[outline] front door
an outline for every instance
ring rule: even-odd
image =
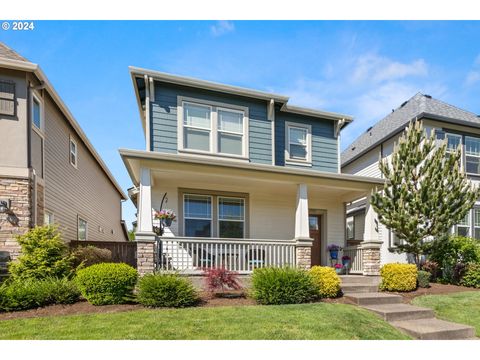
[[[313,243],[311,251],[311,265],[313,266],[317,265],[321,265],[321,215],[309,215],[309,228],[310,236],[313,240]]]

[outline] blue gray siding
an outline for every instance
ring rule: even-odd
[[[255,163],[272,164],[272,138],[271,123],[267,118],[267,103],[264,101],[237,96],[219,93],[212,91],[195,89],[187,87],[170,84],[155,82],[155,98],[151,105],[152,129],[152,137],[151,142],[153,151],[168,153],[176,153],[178,148],[177,143],[177,96],[181,96],[232,104],[249,108],[249,153],[251,162]]]
[[[304,124],[312,125],[312,169],[321,171],[334,172],[338,172],[338,151],[337,140],[334,135],[334,121],[315,118],[289,113],[281,112],[277,109],[275,117],[275,164],[278,166],[285,166],[300,167],[295,165],[285,164],[285,121]]]

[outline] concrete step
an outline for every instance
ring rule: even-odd
[[[384,304],[380,305],[375,305],[361,306],[378,314],[385,320],[390,322],[393,321],[413,320],[420,319],[429,319],[434,318],[434,313],[432,309],[419,307],[414,306],[406,304]]]
[[[369,284],[378,285],[382,279],[378,276],[371,276],[351,275],[341,275],[340,277],[342,285],[343,284]]]
[[[469,339],[474,339],[475,335],[475,329],[469,326],[432,318],[433,319],[423,319],[403,321],[397,321],[391,322],[392,325],[415,338],[423,340],[446,340]]]
[[[348,293],[344,296],[358,305],[371,305],[392,304],[398,304],[402,303],[403,298],[399,295],[394,295],[386,293],[375,292],[373,293]]]
[[[374,293],[378,292],[378,285],[376,285],[369,283],[357,283],[353,284],[341,284],[341,288],[344,294],[353,293]]]

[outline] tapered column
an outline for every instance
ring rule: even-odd
[[[365,221],[365,225],[363,241],[361,244],[362,248],[363,264],[363,275],[379,275],[381,263],[381,247],[382,243],[379,239],[378,227],[379,227],[377,216],[373,208],[370,204],[371,195],[368,193],[366,200]]]
[[[298,184],[297,189],[296,209],[295,218],[295,229],[296,251],[296,266],[303,269],[307,269],[311,267],[311,249],[313,241],[310,237],[309,230],[309,210],[308,201],[307,184]]]
[[[151,187],[151,173],[149,168],[140,168],[140,188],[138,206],[137,210],[138,212],[137,219],[138,225],[137,232],[142,233],[153,233],[152,212]]]

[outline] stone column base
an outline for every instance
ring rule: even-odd
[[[156,236],[153,232],[151,233],[135,233],[135,240],[137,244],[136,261],[137,259],[137,270],[140,276],[153,273],[156,269],[156,258],[157,260],[156,251]]]
[[[380,269],[381,263],[380,250],[382,242],[378,241],[362,241],[361,245],[363,253],[363,275],[370,276],[376,276],[380,275]]]
[[[296,256],[296,265],[298,268],[306,270],[311,268],[311,250],[313,242],[313,239],[309,238],[295,238],[296,244],[295,243],[296,248],[295,250]]]

